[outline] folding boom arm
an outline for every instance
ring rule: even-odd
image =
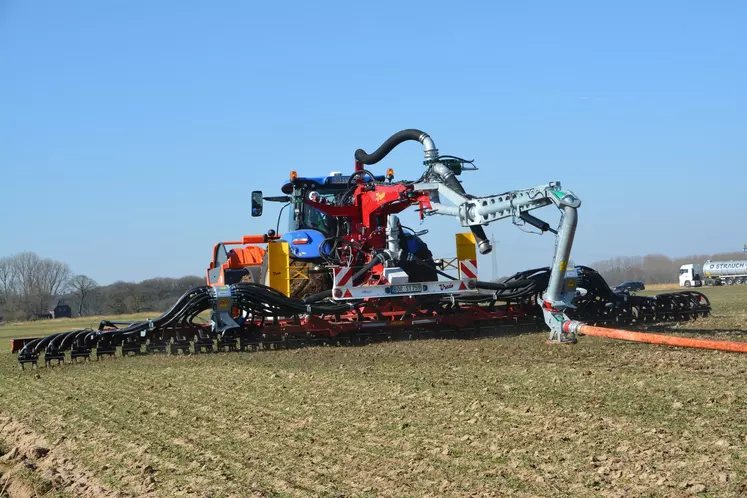
[[[462,194],[441,183],[422,183],[413,185],[415,190],[430,192],[430,207],[425,206],[424,214],[431,215],[439,214],[457,217],[462,226],[469,227],[484,225],[507,218],[519,218],[543,231],[550,231],[556,234],[556,247],[548,286],[539,304],[542,306],[545,320],[551,331],[549,340],[560,342],[576,342],[575,333],[563,331],[562,323],[568,319],[563,310],[573,307],[572,303],[578,274],[574,268],[567,268],[577,224],[577,210],[581,204],[580,200],[572,191],[563,191],[560,182],[552,182],[546,185],[482,197],[475,197]],[[532,216],[527,212],[553,204],[561,211],[561,223],[558,231],[550,229],[548,224]],[[441,204],[441,195],[456,205],[454,206]]]
[[[577,222],[577,209],[582,202],[571,192],[563,192],[559,181],[532,188],[483,197],[474,197],[467,194],[456,176],[460,174],[464,162],[452,156],[441,156],[433,141],[427,133],[417,129],[406,129],[392,135],[372,155],[359,148],[355,153],[356,169],[361,170],[364,164],[369,165],[378,163],[396,146],[407,141],[417,141],[424,145],[425,164],[428,169],[423,181],[413,184],[413,190],[423,194],[419,200],[422,214],[442,214],[459,218],[461,225],[469,228],[475,236],[481,254],[488,254],[492,249],[482,226],[504,218],[519,218],[543,231],[551,231],[556,234],[556,248],[548,287],[541,301],[545,320],[551,330],[550,340],[562,342],[575,342],[575,332],[563,332],[562,322],[568,319],[562,309],[572,307],[577,275],[575,269],[567,267]],[[558,231],[551,230],[548,225],[527,212],[551,204],[555,204],[561,211],[561,225]],[[452,202],[454,206],[441,204],[441,195]],[[449,164],[452,160],[463,163],[461,165]]]

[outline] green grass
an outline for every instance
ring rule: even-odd
[[[42,319],[34,321],[24,322],[10,322],[0,327],[0,339],[12,338],[35,337],[39,337],[58,332],[62,332],[79,329],[91,328],[96,329],[102,319],[106,319],[122,321],[139,321],[160,316],[163,312],[150,312],[148,313],[142,313],[126,315],[108,316],[92,316],[80,318],[72,318]]]
[[[685,495],[700,491],[709,496],[736,496],[747,492],[747,355],[668,347],[584,337],[575,346],[547,346],[544,333],[469,341],[426,341],[380,344],[356,348],[322,348],[177,357],[159,356],[125,358],[21,372],[13,354],[0,353],[0,413],[14,418],[54,444],[52,449],[92,471],[108,488],[153,496],[528,496]],[[747,340],[747,286],[703,290],[711,297],[715,317],[672,328],[671,333]]]

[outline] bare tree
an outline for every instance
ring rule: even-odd
[[[167,278],[153,278],[137,283],[120,281],[106,286],[99,286],[97,282],[85,275],[72,275],[68,264],[48,258],[43,258],[32,252],[27,251],[0,259],[0,310],[5,318],[23,320],[47,314],[53,297],[69,299],[77,308],[79,315],[100,314],[119,314],[168,309],[178,297],[187,290],[204,284],[204,277],[188,276],[179,279]]]
[[[13,298],[16,294],[16,282],[17,278],[16,274],[16,270],[10,257],[0,258],[0,306],[5,307],[3,308],[10,306]]]
[[[41,259],[36,253],[26,251],[11,257],[11,263],[14,267],[18,286],[18,291],[20,300],[25,311],[30,311],[29,306],[39,286],[39,267],[41,263]]]
[[[64,292],[71,275],[69,264],[47,258],[40,261],[38,268],[36,294],[38,301],[40,313],[44,312],[49,306],[51,300],[59,294]]]
[[[84,311],[86,308],[86,302],[90,295],[98,286],[97,282],[83,274],[73,276],[68,282],[68,286],[70,290],[74,295],[78,303],[78,315],[83,316]]]

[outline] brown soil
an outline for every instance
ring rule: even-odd
[[[13,354],[0,353],[0,443],[5,442],[0,496],[115,496],[176,497],[315,496],[326,497],[443,496],[472,498],[478,496],[747,496],[747,355],[650,345],[583,336],[575,346],[548,346],[544,332],[477,340],[433,340],[378,344],[362,347],[325,347],[257,352],[121,358],[21,371]],[[747,341],[747,286],[741,289],[708,289],[715,316],[687,324],[659,327],[668,335]]]
[[[104,498],[129,496],[121,492],[114,492],[106,490],[89,471],[83,469],[73,458],[69,458],[64,437],[52,444],[46,439],[8,416],[0,415],[0,444],[9,451],[3,453],[0,459],[0,498],[33,498],[41,496],[73,496],[87,498]]]

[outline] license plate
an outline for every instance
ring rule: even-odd
[[[423,292],[423,288],[422,284],[402,284],[398,285],[391,285],[391,294],[415,293]]]

